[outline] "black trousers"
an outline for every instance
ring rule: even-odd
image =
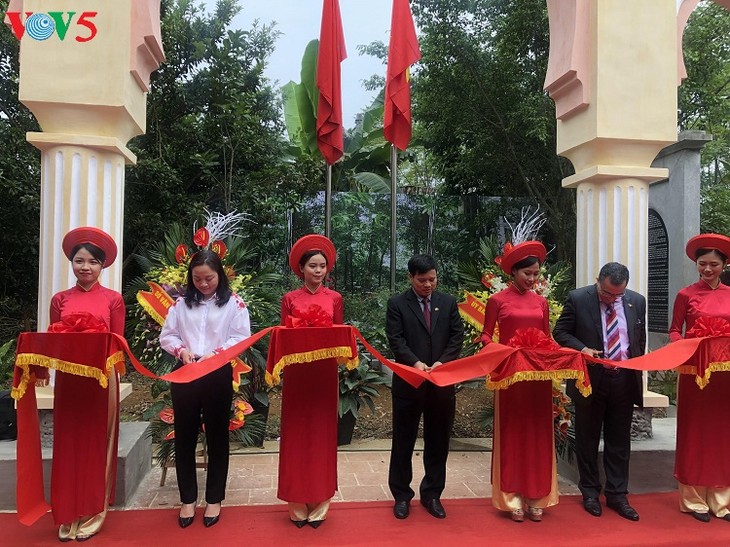
[[[205,427],[208,456],[208,467],[205,494],[206,502],[210,504],[219,503],[224,499],[229,463],[229,423],[233,391],[231,364],[227,365],[195,381],[185,384],[171,384],[171,392],[174,414],[175,446],[175,463],[178,486],[182,503],[192,503],[198,500],[195,453],[201,419]]]
[[[446,477],[446,465],[449,448],[449,441],[454,420],[455,406],[455,391],[453,386],[439,387],[429,382],[424,382],[417,390],[411,389],[408,396],[399,395],[396,389],[392,399],[393,419],[392,446],[389,469],[389,486],[395,501],[410,501],[414,496],[414,491],[410,485],[413,477],[412,458],[420,420],[423,414],[424,449],[423,454],[425,475],[420,485],[419,491],[421,500],[439,499],[445,487]]]
[[[575,403],[575,426],[577,459],[580,478],[579,486],[584,498],[598,498],[602,488],[599,475],[598,460],[599,443],[602,431],[604,440],[603,463],[605,478],[605,496],[608,501],[624,500],[628,492],[630,449],[631,451],[631,425],[634,406],[631,395],[636,381],[634,372],[630,370],[621,370],[617,375],[603,374],[600,382],[588,398],[578,397]]]

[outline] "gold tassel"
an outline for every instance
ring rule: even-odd
[[[104,372],[97,368],[71,362],[61,360],[43,355],[31,353],[17,354],[15,365],[22,368],[25,374],[29,366],[34,365],[56,370],[66,373],[78,376],[92,378],[97,380],[102,388],[108,387],[108,379]],[[118,353],[109,358],[113,360]]]
[[[583,385],[585,375],[582,371],[574,370],[558,370],[554,371],[521,371],[497,382],[492,381],[490,375],[487,376],[486,387],[491,390],[499,390],[506,389],[510,386],[522,381],[537,381],[558,380],[575,379],[577,388],[583,396],[589,396],[592,392],[592,387]]]
[[[340,347],[324,348],[308,352],[294,353],[283,356],[275,365],[272,373],[267,372],[266,377],[266,381],[269,386],[280,383],[282,370],[289,365],[299,363],[309,363],[331,358],[336,358],[343,357],[347,359],[346,367],[351,370],[357,366],[357,358],[352,356],[352,351],[350,346],[338,346]]]

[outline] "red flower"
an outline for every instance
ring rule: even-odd
[[[225,244],[222,240],[218,240],[213,242],[211,246],[211,250],[217,254],[222,261],[227,251],[227,248]]]
[[[210,239],[210,235],[208,230],[204,227],[198,229],[195,233],[193,237],[194,242],[198,247],[203,248],[207,247]]]
[[[181,264],[187,259],[189,252],[188,246],[184,244],[177,245],[175,252],[175,258],[178,264]]]
[[[174,413],[172,408],[164,408],[159,414],[160,419],[165,423],[168,424],[174,424]]]

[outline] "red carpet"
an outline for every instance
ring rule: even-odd
[[[392,517],[390,502],[344,503],[333,504],[327,521],[317,530],[307,527],[300,529],[289,523],[285,506],[225,507],[219,524],[209,529],[203,528],[200,508],[192,526],[184,530],[177,527],[177,509],[156,510],[114,511],[109,514],[103,532],[84,545],[90,546],[197,546],[241,545],[247,547],[271,546],[284,547],[306,545],[349,546],[427,545],[432,546],[512,545],[568,546],[701,545],[730,545],[730,522],[714,518],[706,525],[678,511],[676,493],[631,495],[632,504],[642,516],[639,522],[629,522],[606,508],[601,518],[592,517],[583,511],[579,497],[563,496],[559,505],[546,511],[543,522],[512,523],[505,514],[497,513],[486,499],[443,500],[448,517],[443,521],[432,518],[419,504],[411,504],[411,517],[401,522]],[[59,545],[51,517],[47,515],[31,528],[19,525],[14,514],[0,514],[0,544],[7,546]]]

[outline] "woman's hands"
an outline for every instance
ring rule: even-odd
[[[195,362],[204,360],[214,356],[215,355],[214,351],[202,356],[197,356],[188,350],[184,349],[180,351],[179,357],[183,364],[189,364]]]

